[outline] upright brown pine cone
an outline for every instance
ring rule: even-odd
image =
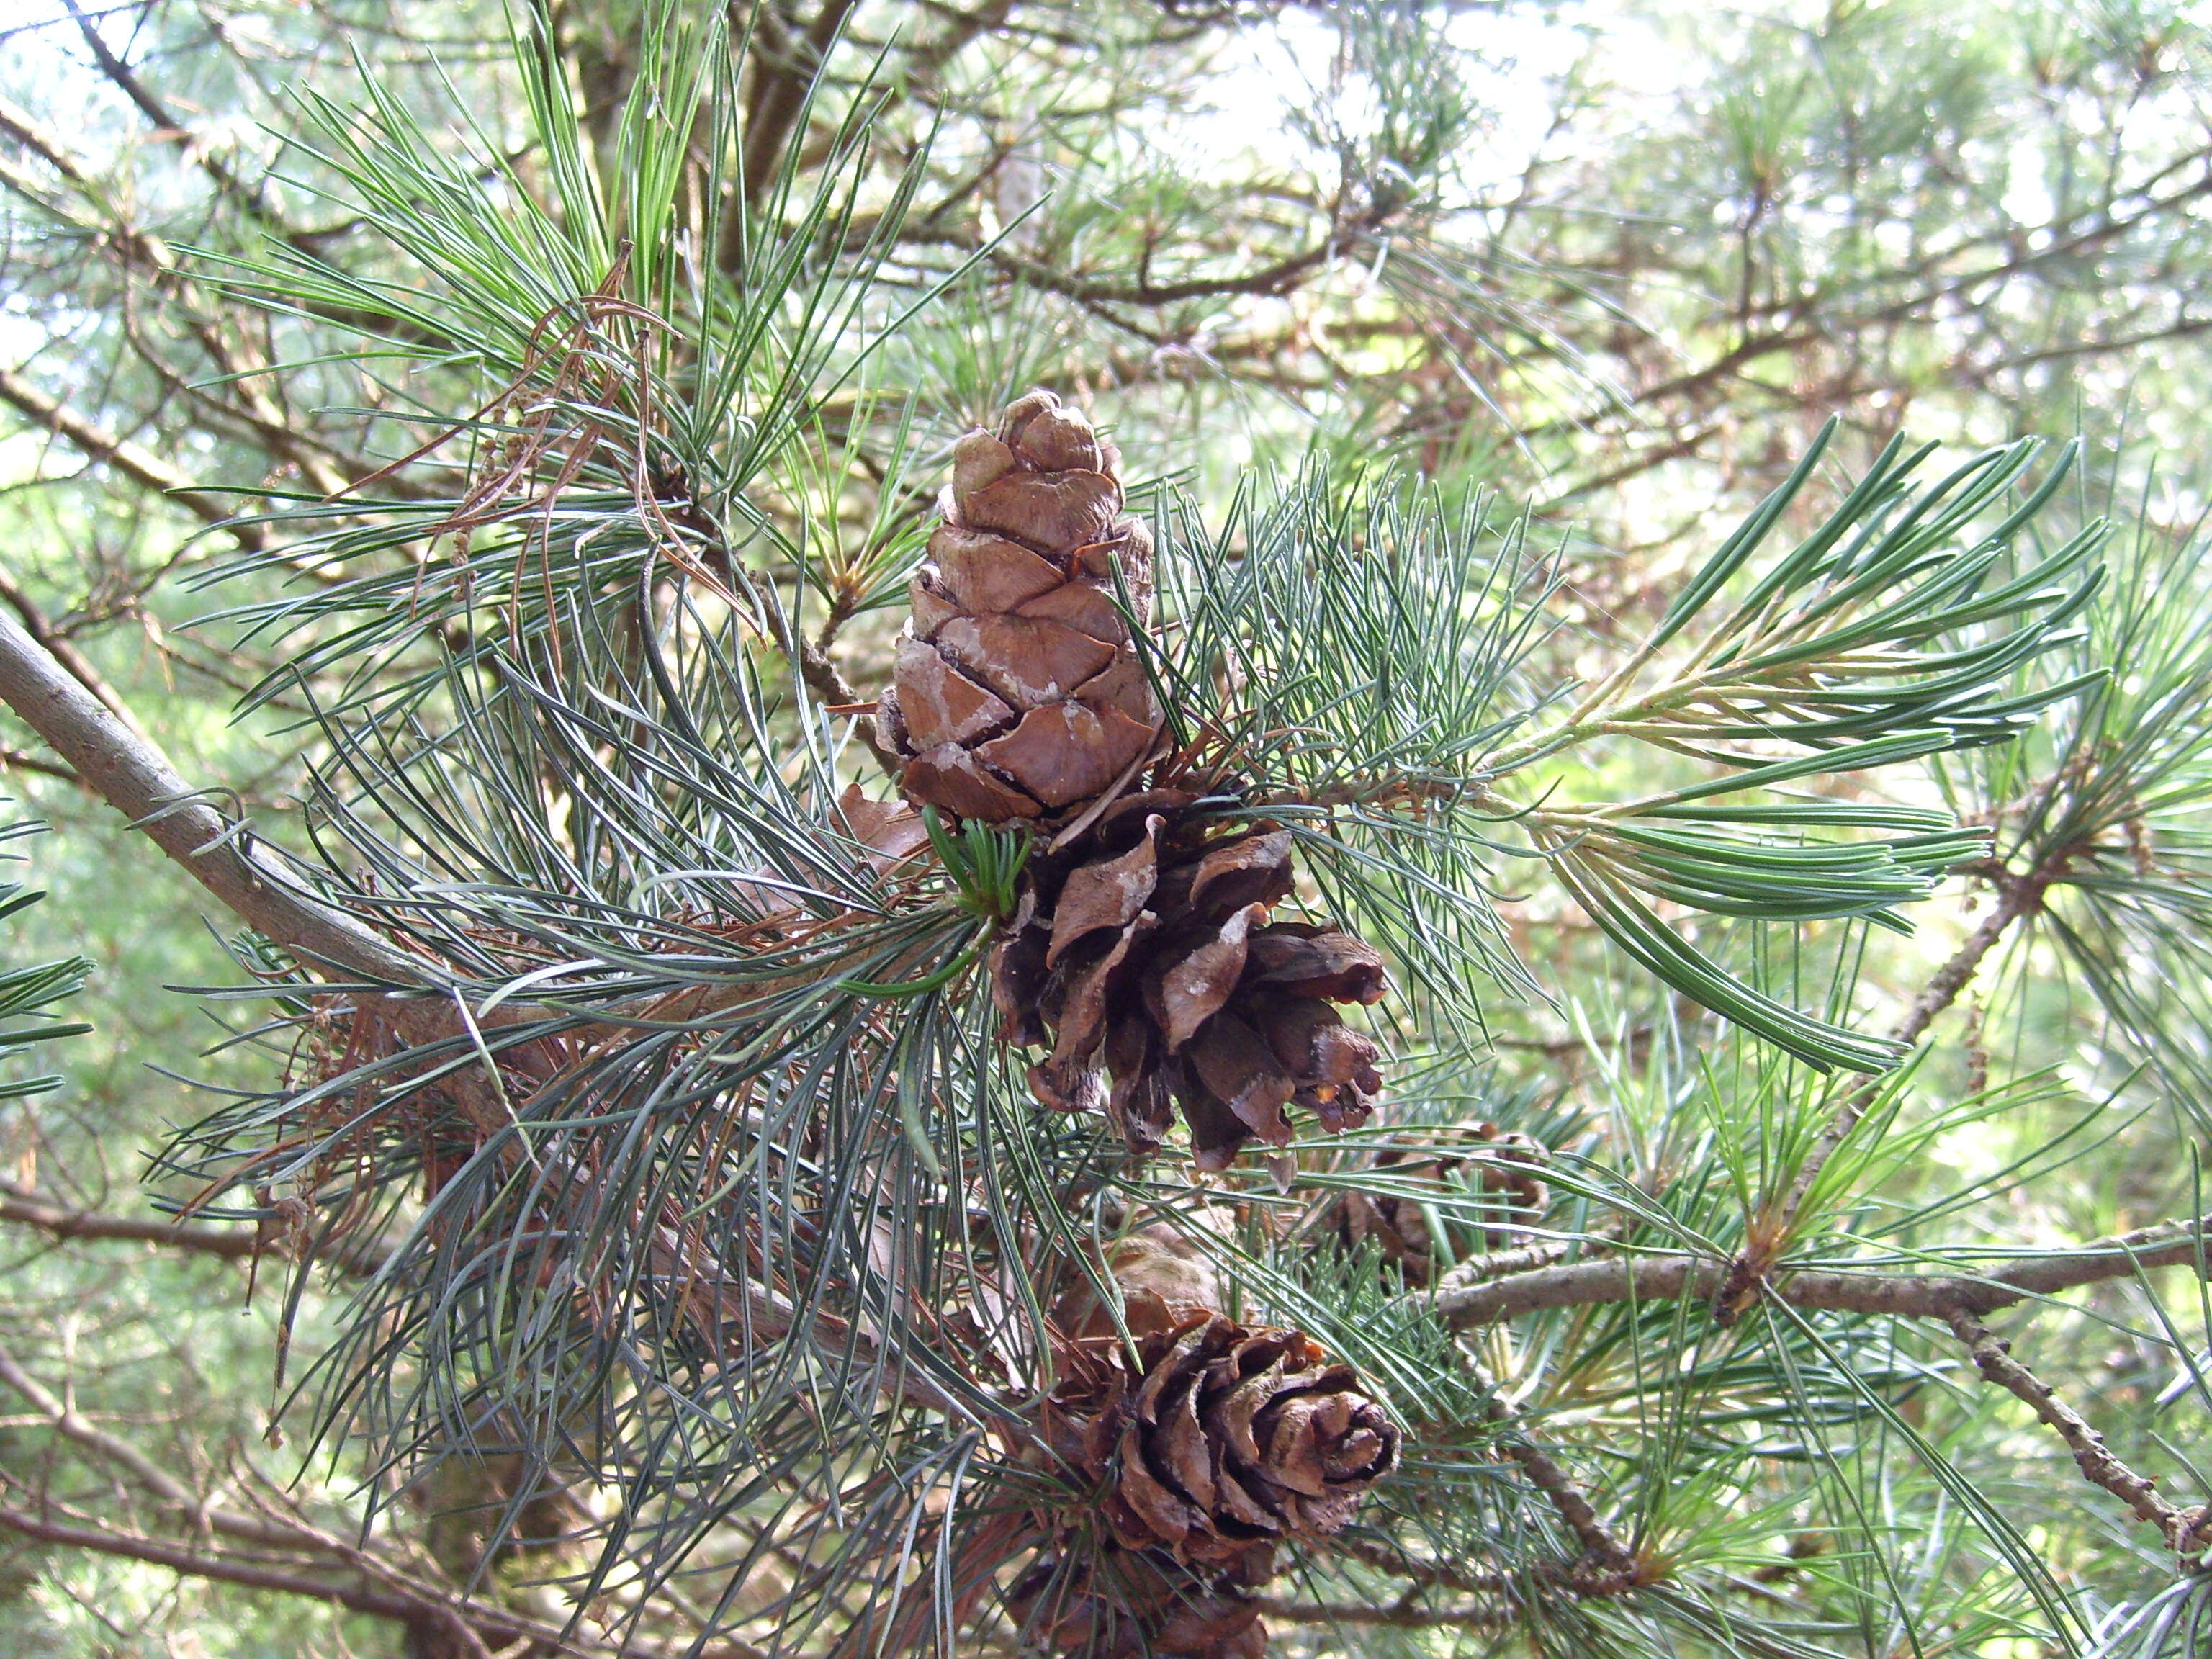
[[[1010,404],[995,434],[975,430],[954,446],[954,476],[924,565],[910,584],[912,617],[897,648],[893,689],[878,701],[878,729],[884,745],[906,759],[900,786],[913,801],[994,823],[1052,817],[1087,805],[1128,773],[1152,748],[1161,720],[1117,593],[1113,562],[1118,556],[1127,599],[1141,626],[1149,607],[1151,541],[1141,522],[1123,514],[1117,454],[1080,412],[1040,389]]]
[[[1139,1337],[1136,1364],[1115,1340],[1074,1344],[1062,1353],[1066,1374],[1043,1405],[1045,1442],[1074,1476],[1104,1490],[1100,1509],[1115,1542],[1129,1552],[1158,1551],[1188,1566],[1231,1574],[1244,1583],[1265,1582],[1277,1544],[1330,1536],[1348,1523],[1370,1486],[1395,1469],[1401,1434],[1348,1364],[1331,1361],[1311,1339],[1295,1329],[1248,1328],[1206,1310],[1174,1317],[1155,1297],[1131,1297],[1128,1323]]]

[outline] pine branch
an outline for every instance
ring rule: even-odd
[[[488,1652],[480,1637],[455,1614],[435,1602],[358,1583],[345,1583],[258,1562],[234,1559],[148,1537],[62,1522],[0,1504],[0,1528],[35,1542],[87,1551],[162,1566],[183,1575],[331,1603],[447,1637],[464,1635],[469,1650],[483,1656]],[[507,1641],[536,1636],[535,1624],[483,1609],[483,1626]],[[563,1642],[560,1651],[590,1651]]]
[[[375,471],[374,464],[308,433],[278,406],[260,383],[266,364],[244,359],[226,337],[216,313],[203,303],[202,284],[179,261],[167,240],[120,213],[82,161],[52,132],[20,106],[0,95],[0,131],[43,161],[93,209],[93,217],[76,217],[19,167],[0,157],[0,182],[46,215],[69,227],[130,276],[141,274],[184,314],[187,331],[220,374],[222,389],[234,402],[223,403],[201,380],[179,374],[133,325],[126,307],[124,328],[145,366],[170,389],[243,424],[270,454],[290,463],[318,489],[331,496],[342,493],[349,480]],[[129,463],[139,481],[173,494],[210,524],[225,522],[230,509],[192,490],[179,473],[174,484],[161,484],[142,464],[148,453],[132,445],[117,463]],[[358,328],[364,315],[343,307],[307,307],[324,320]],[[280,228],[281,240],[307,257],[323,236]],[[266,538],[259,526],[225,524],[243,547],[259,548]]]
[[[230,1261],[251,1262],[275,1251],[270,1240],[255,1229],[125,1215],[70,1206],[52,1194],[0,1180],[0,1220],[31,1228],[57,1241],[143,1243]],[[383,1264],[386,1254],[375,1244],[349,1241],[333,1255],[321,1257],[352,1276],[374,1274]]]
[[[368,993],[412,1048],[443,1052],[465,1038],[482,1053],[479,1024],[459,990],[428,960],[398,952],[351,918],[303,891],[258,851],[248,825],[221,814],[179,776],[156,746],[137,738],[11,620],[0,616],[0,696],[105,798],[243,921],[321,972],[368,979],[389,990]],[[877,1344],[851,1322],[798,1303],[757,1279],[728,1272],[706,1249],[659,1224],[648,1240],[659,1276],[691,1287],[686,1307],[704,1340],[717,1346],[736,1338],[773,1340],[805,1328],[841,1346],[859,1373],[878,1376],[885,1390],[929,1408],[949,1405],[944,1389],[907,1367],[887,1365]],[[500,1082],[473,1063],[442,1063],[442,1085],[460,1106],[480,1144],[497,1142],[510,1162],[525,1154],[507,1135],[516,1116]],[[479,1022],[491,1027],[522,1020],[528,1011],[508,1003]],[[582,1173],[568,1170],[568,1178],[580,1193],[596,1188]],[[556,1175],[566,1167],[556,1156],[544,1166]]]
[[[258,551],[266,545],[266,536],[259,526],[228,523],[233,509],[221,499],[196,489],[185,475],[137,443],[113,434],[51,397],[16,372],[0,368],[0,398],[40,426],[65,441],[91,459],[107,465],[131,480],[177,502],[207,524],[223,524],[242,548]]]
[[[0,1530],[46,1545],[78,1549],[160,1566],[181,1575],[321,1601],[400,1624],[430,1652],[450,1650],[445,1644],[459,1643],[460,1652],[482,1659],[514,1648],[593,1659],[664,1659],[702,1651],[696,1646],[676,1648],[633,1638],[608,1644],[581,1640],[555,1624],[485,1604],[390,1572],[355,1565],[351,1579],[335,1579],[290,1561],[277,1563],[222,1554],[146,1535],[57,1519],[51,1515],[0,1504]],[[760,1659],[757,1650],[726,1642],[705,1650],[724,1659]],[[357,1554],[331,1539],[329,1545],[344,1554]]]
[[[304,892],[259,853],[247,825],[222,815],[179,775],[159,749],[125,724],[12,619],[0,614],[0,701],[4,701],[89,785],[244,922],[305,958],[386,985],[422,988],[436,982],[429,964],[396,951],[357,922]]]
[[[163,1504],[187,1516],[195,1526],[253,1544],[276,1548],[296,1548],[303,1540],[299,1530],[272,1525],[262,1518],[218,1506],[195,1492],[163,1466],[131,1443],[103,1430],[29,1375],[4,1348],[0,1348],[0,1382],[12,1389],[43,1417],[53,1432],[124,1470]]]
[[[0,1382],[20,1395],[56,1434],[125,1473],[164,1506],[176,1511],[200,1534],[234,1540],[263,1553],[250,1557],[228,1556],[141,1534],[86,1527],[0,1504],[0,1528],[44,1542],[149,1562],[190,1576],[320,1600],[402,1623],[414,1634],[465,1640],[469,1651],[487,1656],[491,1647],[527,1643],[531,1651],[659,1659],[672,1650],[637,1639],[610,1644],[583,1641],[550,1624],[422,1582],[370,1551],[305,1522],[228,1509],[200,1496],[137,1446],[100,1428],[24,1370],[14,1357],[0,1348]],[[710,1650],[726,1659],[762,1659],[743,1644],[722,1644]]]
[[[260,183],[250,183],[231,170],[210,146],[194,142],[194,135],[180,122],[130,65],[108,46],[92,17],[74,0],[63,1],[102,75],[147,118],[158,139],[179,146],[188,159],[195,162],[222,196],[237,201],[246,214],[267,232],[308,252],[314,249],[317,240],[295,232],[274,209]]]
[[[85,1240],[147,1243],[234,1261],[251,1260],[264,1248],[252,1231],[210,1224],[163,1221],[113,1214],[69,1206],[46,1194],[8,1182],[0,1182],[0,1219],[34,1229],[58,1241]]]
[[[1763,1292],[1794,1307],[1881,1316],[1948,1319],[1958,1314],[1977,1316],[2154,1268],[2197,1264],[2202,1260],[2212,1214],[2192,1220],[2169,1220],[2069,1250],[2040,1253],[1989,1275],[1891,1273],[1835,1270],[1778,1270],[1763,1285]],[[1540,1310],[1627,1302],[1712,1297],[1729,1279],[1734,1264],[1717,1259],[1625,1257],[1547,1267],[1482,1285],[1448,1276],[1435,1298],[1437,1313],[1453,1325],[1472,1326]]]
[[[1645,1571],[1635,1552],[1606,1523],[1578,1484],[1536,1438],[1521,1416],[1507,1405],[1485,1377],[1483,1413],[1487,1421],[1504,1431],[1497,1449],[1519,1465],[1526,1476],[1546,1497],[1564,1523],[1583,1546],[1583,1557],[1565,1571],[1563,1581],[1584,1595],[1607,1595],[1622,1593],[1645,1582]]]
[[[0,768],[45,776],[82,788],[88,788],[82,779],[66,767],[45,757],[10,747],[0,746]]]
[[[2138,1474],[2108,1448],[2101,1434],[2021,1363],[2011,1357],[2011,1342],[1994,1336],[1972,1313],[1960,1310],[1948,1316],[1948,1322],[1984,1379],[2022,1401],[2064,1441],[2085,1478],[2126,1503],[2137,1518],[2157,1528],[2171,1549],[2184,1557],[2196,1554],[2212,1542],[2212,1505],[2185,1510],[2173,1504],[2157,1492],[2154,1479]]]
[[[779,165],[793,128],[807,106],[809,90],[857,0],[825,0],[799,42],[785,40],[772,6],[757,6],[752,24],[759,35],[752,44],[757,77],[742,141],[741,177],[745,209],[757,209],[778,179]],[[745,255],[745,212],[732,209],[725,220],[719,257],[722,271],[734,276],[741,269]]]
[[[70,636],[58,629],[9,572],[0,568],[0,599],[15,610],[27,631],[115,717],[141,739],[150,740],[149,735],[124,700]]]

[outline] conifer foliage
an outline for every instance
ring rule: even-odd
[[[1020,349],[951,353],[1006,307],[1110,303],[1050,281],[1006,227],[940,268],[913,263],[929,148],[884,136],[899,99],[924,95],[827,24],[768,144],[743,129],[750,41],[714,9],[648,6],[625,101],[586,108],[541,11],[515,13],[531,161],[386,95],[302,100],[317,186],[376,253],[356,273],[298,238],[197,264],[193,280],[308,331],[295,378],[327,366],[335,330],[407,393],[369,422],[385,459],[332,490],[267,488],[240,518],[215,626],[277,657],[245,714],[291,720],[311,767],[297,833],[266,841],[50,675],[38,642],[0,629],[0,697],[239,915],[236,984],[208,994],[268,1066],[175,1134],[157,1161],[206,1222],[251,1222],[305,1284],[345,1264],[343,1309],[290,1407],[392,1507],[477,1483],[462,1606],[528,1544],[545,1567],[523,1640],[826,1659],[984,1653],[1084,1659],[1458,1650],[1830,1658],[1847,1630],[1899,1652],[1960,1580],[2002,1574],[2004,1621],[2093,1642],[2015,1507],[1960,1476],[1930,1404],[1972,1383],[2025,1406],[2176,1579],[2104,1619],[2122,1635],[2203,1612],[2208,1507],[2138,1474],[1983,1322],[2021,1302],[2205,1261],[2197,1219],[2039,1254],[1943,1231],[1970,1202],[2061,1167],[2056,1150],[1933,1201],[1895,1194],[1981,1120],[2059,1092],[2042,1073],[1929,1104],[1914,1053],[2013,926],[2049,915],[2086,962],[2111,930],[2182,962],[2203,912],[2161,881],[2200,857],[2201,741],[2152,742],[2169,782],[2138,801],[2112,757],[2209,683],[2138,554],[2108,594],[2111,527],[2062,494],[2076,458],[2022,441],[1954,457],[1826,425],[1748,512],[1698,532],[1645,611],[1597,618],[1565,549],[1466,479],[1346,464],[1343,430],[1279,465],[1183,467],[1156,419],[1117,434],[1109,358],[1035,387]],[[1448,88],[1418,121],[1386,100],[1373,146],[1344,143],[1339,259],[1373,252],[1450,145]],[[1862,965],[1949,880],[1982,883],[1995,902],[1902,1010],[1881,1011]],[[1506,1006],[1557,1011],[1547,1054],[1611,1103],[1601,1129],[1552,1085],[1509,1089],[1490,1064]],[[1907,1585],[1899,1510],[1941,1510]],[[2122,1030],[2148,994],[2105,977],[2093,988]],[[22,987],[22,1011],[61,994],[70,963]],[[2203,1074],[2186,1042],[2164,1043],[2165,1075]]]

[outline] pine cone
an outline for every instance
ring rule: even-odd
[[[1253,1137],[1279,1148],[1292,1138],[1283,1109],[1296,1102],[1333,1132],[1365,1121],[1381,1085],[1374,1042],[1345,1024],[1330,1003],[1374,1003],[1387,985],[1382,957],[1357,937],[1332,927],[1268,920],[1291,887],[1291,836],[1271,823],[1222,834],[1193,814],[1194,795],[1159,789],[1115,801],[1069,850],[1032,857],[1018,909],[993,959],[993,994],[1002,1015],[1001,1041],[1051,1049],[1028,1073],[1032,1091],[1043,1103],[1065,1111],[1103,1108],[1133,1152],[1155,1151],[1181,1104],[1200,1169],[1223,1169]]]
[[[1123,515],[1117,453],[1081,413],[1038,389],[1007,407],[996,435],[977,429],[955,444],[953,479],[924,565],[909,585],[912,617],[897,646],[894,685],[878,702],[878,732],[884,747],[905,758],[900,785],[913,801],[996,823],[1079,811],[1127,774],[1152,750],[1161,720],[1117,595],[1113,562],[1118,556],[1127,597],[1141,625],[1149,607],[1151,538],[1139,521]]]
[[[1115,1310],[1121,1310],[1130,1296],[1154,1297],[1175,1316],[1220,1304],[1220,1285],[1212,1261],[1172,1224],[1156,1222],[1133,1231],[1103,1246],[1094,1258],[1103,1278],[1111,1284]],[[1063,1341],[1111,1338],[1119,1326],[1103,1302],[1090,1273],[1080,1273],[1070,1289],[1055,1300],[1049,1315],[1054,1329]]]
[[[1395,1467],[1400,1433],[1350,1366],[1332,1361],[1306,1334],[1294,1330],[1246,1328],[1209,1310],[1174,1319],[1155,1297],[1131,1297],[1128,1322],[1139,1339],[1135,1368],[1118,1342],[1074,1343],[1063,1352],[1066,1376],[1044,1402],[1045,1441],[1075,1475],[1105,1488],[1100,1508],[1115,1540],[1127,1551],[1161,1551],[1185,1565],[1231,1574],[1242,1583],[1264,1582],[1275,1544],[1333,1535],[1351,1520],[1366,1489]]]
[[[1474,1182],[1481,1193],[1508,1197],[1516,1208],[1540,1212],[1549,1200],[1547,1188],[1537,1172],[1548,1159],[1545,1148],[1530,1136],[1486,1121],[1424,1133],[1427,1141],[1444,1137],[1474,1142],[1466,1156],[1435,1152],[1422,1153],[1403,1146],[1385,1146],[1376,1153],[1370,1168],[1389,1172],[1404,1184],[1431,1188],[1442,1194]],[[1322,1224],[1352,1249],[1372,1241],[1384,1261],[1395,1266],[1410,1285],[1425,1285],[1436,1272],[1437,1255],[1429,1211],[1419,1195],[1345,1191],[1328,1206]],[[1468,1226],[1451,1253],[1456,1257],[1472,1249],[1475,1228]],[[1510,1236],[1506,1228],[1486,1227],[1479,1230],[1493,1247]]]
[[[1023,1574],[1008,1595],[1008,1611],[1030,1648],[1072,1659],[1143,1659],[1154,1655],[1182,1659],[1265,1659],[1268,1636],[1250,1590],[1232,1575],[1196,1576],[1159,1551],[1128,1551],[1108,1547],[1083,1561],[1048,1555]]]

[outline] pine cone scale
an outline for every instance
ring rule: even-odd
[[[1265,907],[1255,904],[1233,913],[1210,938],[1202,939],[1146,983],[1146,1000],[1162,1029],[1169,1052],[1180,1051],[1197,1031],[1224,1006],[1241,979],[1248,957],[1247,939],[1253,927],[1266,918]]]
[[[1290,894],[1292,884],[1290,860],[1291,838],[1287,831],[1273,830],[1244,836],[1212,850],[1200,860],[1190,881],[1189,904],[1200,915],[1232,911],[1255,904],[1269,908]]]
[[[1293,1134],[1280,1109],[1292,1100],[1296,1086],[1255,1030],[1235,1014],[1224,1014],[1208,1022],[1190,1046],[1191,1069],[1210,1094],[1226,1107],[1250,1133],[1273,1147],[1288,1146]]]
[[[1100,930],[1125,928],[1135,921],[1154,890],[1158,872],[1157,837],[1165,821],[1156,813],[1146,817],[1141,839],[1124,854],[1079,867],[1064,884],[1055,904],[1044,963],[1047,969],[1056,967],[1072,946]]]
[[[1160,1443],[1168,1470],[1176,1487],[1201,1512],[1213,1508],[1219,1492],[1212,1473],[1211,1446],[1197,1413],[1194,1393],[1188,1389],[1180,1392],[1172,1406]]]
[[[1124,1429],[1117,1449],[1120,1468],[1114,1508],[1109,1510],[1121,1542],[1133,1549],[1162,1546],[1180,1550],[1204,1520],[1195,1504],[1185,1501],[1155,1475],[1148,1466],[1146,1439],[1133,1420]]]
[[[1060,623],[1006,612],[981,617],[957,617],[938,630],[933,643],[951,664],[1017,708],[1032,711],[1072,696],[1077,687],[1092,678],[1112,660],[1112,647]]]
[[[1048,704],[1025,715],[1013,732],[980,745],[975,752],[982,762],[1018,782],[1046,807],[1064,808],[1091,799],[1109,787],[1139,758],[1153,740],[1154,730],[1109,706],[1103,711],[1079,700]]]
[[[895,667],[901,690],[901,708],[908,732],[921,748],[963,743],[998,734],[1016,720],[1015,710],[994,693],[962,673],[927,643],[908,639],[901,642]]]
[[[945,598],[961,611],[976,615],[1010,611],[1060,586],[1066,580],[1063,573],[1042,556],[1014,542],[951,524],[942,524],[933,534],[927,547]]]

